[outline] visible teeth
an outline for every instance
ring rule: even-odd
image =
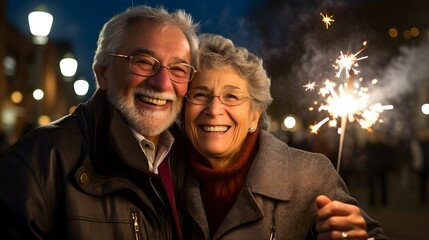
[[[144,96],[146,97],[141,97],[142,102],[143,101],[157,105],[165,105],[167,102],[167,100],[157,99],[148,97]]]
[[[211,132],[224,132],[228,130],[228,127],[226,126],[204,126],[202,127],[204,131]]]

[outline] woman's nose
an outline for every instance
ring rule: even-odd
[[[206,112],[212,115],[217,115],[222,113],[224,108],[224,104],[221,101],[219,96],[212,96],[212,98],[210,102],[206,104]]]

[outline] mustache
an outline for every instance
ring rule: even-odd
[[[162,100],[173,101],[177,100],[177,96],[175,94],[162,91],[154,90],[156,89],[151,89],[144,87],[139,87],[135,89],[134,88],[133,94],[136,95],[140,95],[151,98],[158,99]]]

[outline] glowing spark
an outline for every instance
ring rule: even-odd
[[[324,124],[329,120],[329,117],[327,117],[318,123],[314,125],[312,125],[310,126],[311,132],[312,133],[313,133],[317,134],[320,127]]]
[[[347,79],[350,75],[350,71],[352,71],[356,75],[360,73],[360,71],[356,70],[356,67],[358,67],[358,63],[356,62],[369,57],[365,56],[358,58],[356,57],[366,48],[363,48],[357,52],[353,54],[343,54],[342,50],[341,52],[340,50],[340,55],[338,59],[336,59],[335,63],[337,64],[333,65],[333,67],[338,70],[336,77],[339,78],[343,70],[345,70]]]
[[[310,90],[314,90],[315,86],[316,86],[316,82],[311,82],[310,84],[310,82],[302,87],[306,88],[305,89],[305,91]]]
[[[326,29],[328,29],[328,28],[331,24],[331,22],[334,22],[334,19],[331,18],[334,16],[330,16],[330,18],[326,12],[326,15],[323,15],[321,12],[320,14],[322,17],[322,22],[324,22],[326,26]]]

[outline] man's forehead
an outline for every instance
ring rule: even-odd
[[[172,58],[181,59],[187,62],[190,61],[191,52],[189,43],[185,35],[181,30],[181,29],[174,25],[167,25],[163,28],[159,28],[160,25],[155,23],[142,23],[135,23],[134,26],[128,29],[129,33],[124,35],[121,48],[128,52],[128,54],[132,54],[143,53],[148,54],[156,58],[161,58],[165,57]]]

